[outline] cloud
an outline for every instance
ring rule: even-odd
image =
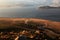
[[[0,6],[8,6],[6,5],[11,6],[22,6],[29,5],[33,5],[42,4],[46,2],[48,0],[0,0]]]
[[[53,3],[58,3],[59,5],[59,0],[53,0]]]
[[[60,0],[53,0],[51,6],[55,6],[56,7],[60,6]]]
[[[0,3],[3,4],[9,4],[14,3],[18,3],[22,2],[25,3],[29,2],[30,3],[34,3],[38,4],[39,3],[43,3],[47,1],[48,0],[0,0]]]

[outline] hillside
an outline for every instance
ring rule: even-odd
[[[60,38],[60,22],[53,21],[49,20],[40,19],[30,18],[0,18],[0,31],[4,30],[2,31],[6,30],[9,31],[7,30],[12,30],[21,29],[33,31],[33,32],[37,30],[42,31],[47,35],[52,38],[54,39],[54,38],[58,37],[59,40]],[[16,32],[17,32],[17,31],[16,30]]]

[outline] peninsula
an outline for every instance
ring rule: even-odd
[[[42,6],[38,8],[45,9],[60,9],[60,7],[56,7],[50,6]]]

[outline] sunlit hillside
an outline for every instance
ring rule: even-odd
[[[6,32],[9,33],[9,32],[12,32],[13,35],[14,35],[14,39],[15,39],[15,36],[17,37],[18,35],[23,35],[23,34],[30,38],[31,36],[34,36],[32,37],[32,40],[33,38],[35,39],[34,37],[36,36],[36,33],[34,33],[36,30],[37,34],[40,34],[41,35],[40,32],[42,31],[43,33],[45,33],[45,34],[41,34],[46,36],[47,35],[48,37],[50,37],[51,39],[59,39],[59,36],[60,36],[60,22],[54,22],[55,21],[43,20],[43,19],[34,19],[34,18],[0,18],[0,32],[2,32],[3,35],[3,32]],[[7,35],[7,37],[5,36],[6,39],[7,37],[9,38],[8,36],[8,34],[6,34]],[[30,33],[30,32],[33,32],[34,35],[32,35],[32,33]],[[19,32],[23,32],[21,34],[19,34]],[[4,36],[1,35],[4,40]],[[11,35],[11,37],[10,38],[12,37],[11,33],[9,35]],[[27,32],[27,34],[25,34]],[[26,31],[23,30],[26,30]],[[15,35],[16,32],[16,35]],[[40,37],[43,38],[43,37]],[[58,38],[55,38],[58,37]],[[31,34],[29,35],[29,34]],[[30,31],[30,32],[29,32]],[[25,33],[24,32],[25,32]],[[1,34],[1,33],[0,33]],[[5,34],[4,34],[5,35]],[[46,34],[46,35],[45,34]],[[49,38],[48,39],[49,39]]]

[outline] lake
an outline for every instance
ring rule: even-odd
[[[0,17],[6,17],[19,18],[38,18],[45,19],[49,20],[58,21],[60,22],[60,9],[40,9],[37,7],[13,7],[11,8],[0,8]]]

